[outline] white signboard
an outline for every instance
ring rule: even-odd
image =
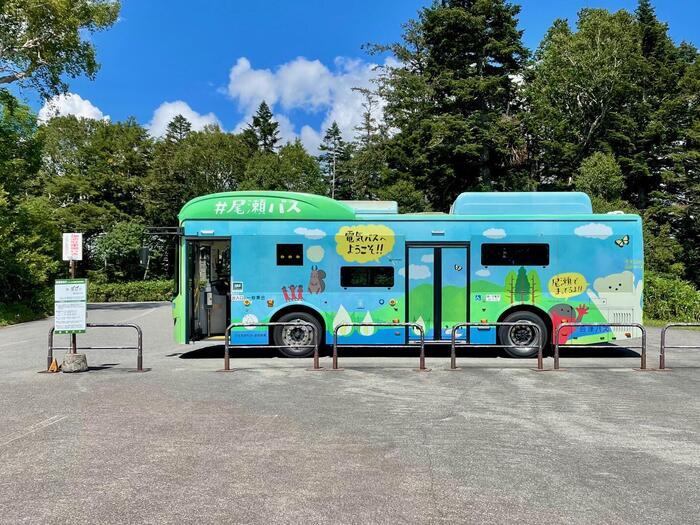
[[[82,233],[63,233],[63,261],[82,261]]]
[[[55,297],[54,310],[55,316],[54,323],[55,333],[59,334],[80,333],[84,333],[86,329],[87,279],[66,279],[55,281]]]

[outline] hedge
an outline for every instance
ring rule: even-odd
[[[172,299],[174,290],[174,284],[172,280],[148,280],[146,281],[136,281],[120,283],[89,283],[88,288],[88,301],[92,303],[97,302],[137,302],[160,301],[168,301]]]
[[[682,280],[660,276],[652,272],[646,272],[644,283],[644,318],[663,321],[686,322],[700,322],[700,291],[696,290],[692,284]]]

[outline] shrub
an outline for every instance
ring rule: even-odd
[[[674,278],[664,277],[652,272],[647,272],[645,277],[644,292],[644,300],[645,316],[650,319],[680,322],[700,322],[700,291],[696,290],[691,283]]]
[[[94,283],[90,282],[88,286],[88,302],[135,302],[158,301],[169,301],[173,298],[174,284],[172,280],[149,280],[147,281],[136,281],[121,283]]]
[[[590,156],[583,160],[581,164],[578,172],[574,177],[574,184],[577,190],[585,192],[592,196],[596,196],[609,201],[619,199],[624,188],[624,180],[621,169],[614,156],[600,152],[595,152]]]

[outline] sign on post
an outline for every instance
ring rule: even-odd
[[[82,233],[63,233],[63,261],[82,261]]]
[[[86,329],[87,279],[63,279],[55,281],[55,296],[54,311],[55,313],[54,326],[56,334],[68,334],[85,333]]]

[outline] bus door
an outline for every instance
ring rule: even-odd
[[[230,316],[231,241],[229,239],[195,240],[189,239],[187,243],[187,295],[188,341],[222,337],[229,322]]]
[[[469,267],[469,247],[467,243],[417,243],[407,245],[407,267],[406,276],[407,310],[406,317],[407,321],[417,323],[424,327],[426,341],[450,341],[452,327],[456,324],[468,321]],[[416,341],[420,338],[417,329],[408,329],[409,338]],[[462,339],[465,329],[458,331],[458,337]]]

